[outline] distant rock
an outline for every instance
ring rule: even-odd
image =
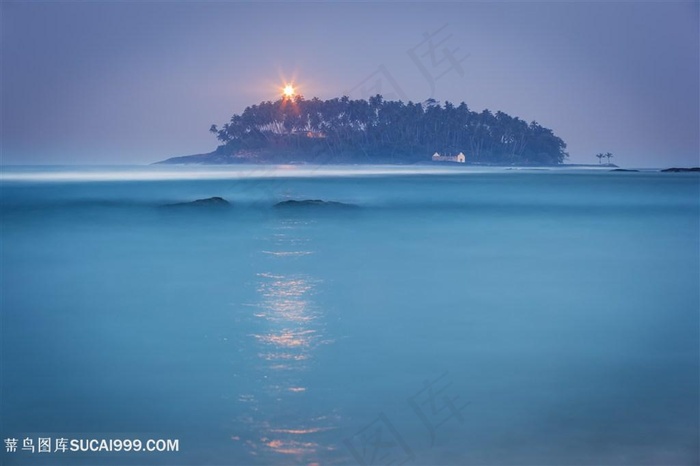
[[[313,207],[326,208],[353,208],[358,207],[355,205],[332,201],[314,200],[288,200],[282,201],[274,205],[275,208],[309,208]]]
[[[198,165],[219,164],[230,164],[235,162],[232,157],[220,154],[215,151],[203,154],[187,155],[174,157],[161,161],[153,163],[156,164],[194,164]]]
[[[153,165],[160,164],[206,164],[208,160],[206,159],[210,156],[210,152],[206,154],[199,154],[180,156],[172,157],[165,160],[155,162]]]
[[[194,200],[194,201],[178,203],[170,204],[165,205],[165,207],[220,207],[229,206],[230,204],[228,201],[220,197],[210,197],[210,198]]]
[[[675,168],[670,168],[661,170],[661,172],[671,172],[675,173],[684,172],[700,172],[700,167],[686,168],[679,168],[673,167]]]
[[[633,169],[626,169],[616,168],[618,169],[609,170],[612,172],[639,172],[639,170]]]

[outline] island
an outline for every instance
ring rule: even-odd
[[[163,207],[226,207],[230,206],[230,202],[220,197],[209,197],[211,198],[199,199],[193,201],[181,202],[169,204],[164,205]]]
[[[674,168],[670,168],[661,170],[661,172],[672,173],[696,173],[700,172],[700,167],[694,167],[682,168],[672,167]]]
[[[386,100],[378,94],[366,100],[362,99],[353,100],[346,96],[325,100],[314,98],[307,100],[301,95],[286,95],[275,102],[267,101],[247,107],[240,115],[235,113],[223,126],[212,125],[210,129],[221,144],[212,152],[171,158],[157,163],[166,164],[299,163],[419,163],[541,166],[562,164],[567,157],[566,144],[550,130],[533,121],[529,123],[500,111],[471,111],[465,102],[458,105],[429,99],[420,103]]]

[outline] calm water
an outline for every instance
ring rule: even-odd
[[[468,171],[376,167],[143,168],[4,168],[2,176],[2,437],[20,439],[17,452],[2,452],[2,464],[251,465],[263,464],[686,465],[698,463],[698,381],[700,250],[700,176],[688,174],[496,170]],[[178,453],[32,453],[20,450],[23,438],[82,439],[180,439]],[[272,205],[284,199],[322,199],[357,204],[357,209],[276,210]],[[229,209],[163,208],[162,204],[221,195],[233,203]]]

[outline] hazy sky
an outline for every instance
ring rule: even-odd
[[[345,94],[357,98],[380,92],[388,98],[419,101],[432,97],[439,101],[466,102],[472,110],[499,110],[549,127],[567,143],[572,163],[597,163],[594,153],[612,151],[613,161],[624,166],[699,165],[699,2],[471,2],[377,3],[315,2],[254,3],[232,2],[9,2],[2,0],[2,162],[6,164],[149,163],[172,156],[212,151],[218,143],[208,130],[212,123],[221,124],[249,105],[277,98],[283,81],[294,79],[305,97],[331,98]]]

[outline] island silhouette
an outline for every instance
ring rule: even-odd
[[[309,100],[300,95],[282,97],[274,102],[266,101],[248,107],[240,114],[235,114],[222,126],[212,125],[210,130],[221,144],[211,153],[175,157],[156,163],[177,164],[290,163],[459,163],[493,165],[560,165],[567,158],[566,143],[549,129],[533,121],[529,123],[500,111],[471,111],[465,102],[455,105],[447,101],[442,104],[432,98],[420,103],[387,100],[378,94],[366,100],[343,97],[324,100],[315,97]]]

